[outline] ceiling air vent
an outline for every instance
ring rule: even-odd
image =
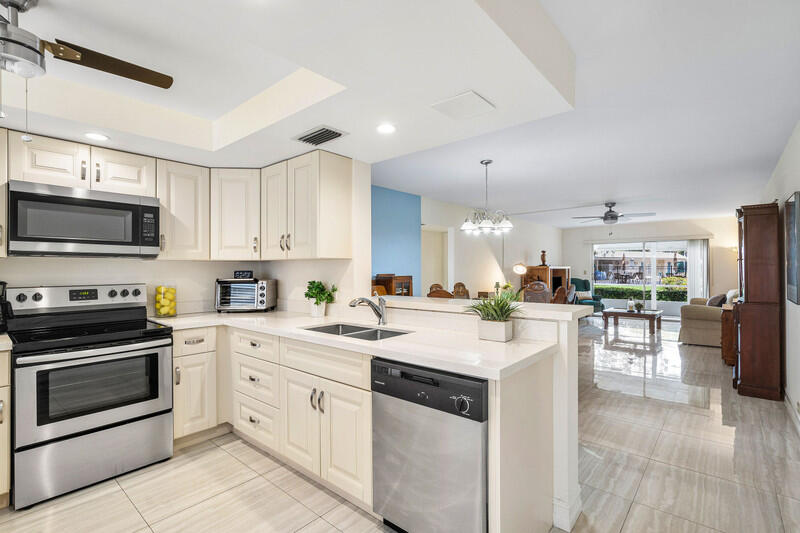
[[[293,138],[296,140],[316,146],[320,145],[346,135],[346,133],[326,126],[320,126]]]

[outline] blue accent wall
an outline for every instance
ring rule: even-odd
[[[372,274],[392,273],[398,275],[413,275],[414,296],[420,296],[421,292],[421,199],[420,195],[414,195],[372,185],[371,191],[372,205]]]

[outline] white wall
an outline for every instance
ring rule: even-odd
[[[437,229],[450,229],[452,241],[449,245],[450,254],[448,259],[452,266],[452,276],[448,276],[448,289],[452,289],[453,284],[460,281],[464,283],[472,295],[480,291],[492,291],[496,282],[509,281],[517,287],[520,278],[511,271],[512,265],[521,261],[527,264],[539,264],[540,250],[547,250],[549,264],[559,264],[561,260],[561,230],[554,227],[533,223],[523,219],[512,218],[515,228],[503,236],[488,235],[484,236],[467,235],[458,230],[472,208],[437,201],[423,196],[421,203],[421,214],[422,224]]]
[[[439,283],[444,286],[448,286],[448,260],[447,256],[448,246],[448,231],[441,231],[427,230],[423,227],[421,234],[421,286],[415,289],[416,296],[423,296],[429,289],[433,283]]]
[[[659,222],[633,223],[621,223],[611,226],[603,225],[563,230],[562,255],[564,264],[572,266],[572,277],[590,279],[592,271],[592,243],[628,242],[709,238],[710,284],[710,295],[719,294],[738,287],[738,276],[736,263],[738,231],[734,211],[736,206],[731,206],[731,217],[688,220],[678,220]]]
[[[761,201],[767,203],[777,199],[782,211],[784,201],[794,192],[800,190],[800,122],[794,130],[774,171],[762,194]],[[800,306],[785,299],[785,322],[786,326],[785,349],[785,367],[786,379],[785,392],[790,404],[794,407],[796,415],[800,415],[800,408],[797,403],[800,399],[800,329],[796,327],[800,322]]]

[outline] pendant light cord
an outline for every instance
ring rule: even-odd
[[[27,135],[29,133],[28,110],[28,78],[25,78],[25,131]]]

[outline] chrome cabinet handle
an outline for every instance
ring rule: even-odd
[[[254,424],[259,424],[260,422],[261,421],[257,418],[250,415],[249,417],[249,421]]]
[[[262,344],[251,341],[250,342],[250,346],[254,348],[260,348]]]
[[[160,234],[160,246],[159,244],[160,251],[164,251],[165,249],[165,236],[164,234]]]
[[[325,412],[323,407],[323,403],[324,391],[320,391],[317,401],[320,413],[324,414]]]
[[[192,339],[187,339],[184,341],[185,345],[196,345],[201,343],[204,342],[205,338],[196,338]]]
[[[310,402],[313,409],[316,410],[317,408],[315,401],[315,397],[317,390],[318,389],[314,388],[313,389],[310,396]]]
[[[81,162],[81,180],[86,180],[87,167],[87,163],[84,159]]]
[[[286,247],[287,250],[291,250],[290,243],[291,234],[287,234],[286,237],[285,243]]]
[[[4,421],[4,406],[5,408],[4,401],[2,400],[0,400],[0,423],[1,425]]]
[[[258,237],[253,237],[253,242],[252,246],[253,248],[253,252],[258,252]]]
[[[279,245],[281,250],[284,251],[285,251],[285,245],[284,247],[285,238],[285,234],[282,234],[280,238]]]
[[[96,182],[100,183],[101,173],[101,166],[99,162],[97,163],[96,164]]]
[[[175,385],[180,385],[181,379],[181,371],[180,367],[175,367]]]
[[[249,381],[254,382],[260,382],[260,378],[259,378],[255,376],[250,375],[249,377]]]

